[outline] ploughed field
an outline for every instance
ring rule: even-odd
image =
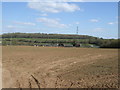
[[[3,78],[2,82],[3,84],[3,88],[117,88],[118,86],[118,50],[116,49],[109,49],[89,48],[72,48],[44,47],[24,46],[3,46],[2,49],[2,64],[3,70],[2,74]]]

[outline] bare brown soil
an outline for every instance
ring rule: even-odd
[[[2,49],[3,49],[2,54],[2,59],[3,73],[2,71],[3,78],[2,83],[3,81],[3,88],[117,88],[118,86],[118,50],[116,49],[105,49],[85,48],[67,48],[47,47],[43,47],[23,46],[3,46]]]

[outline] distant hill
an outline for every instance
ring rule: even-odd
[[[115,39],[105,39],[91,36],[85,35],[77,35],[61,34],[53,34],[37,33],[6,33],[8,34],[3,34],[1,35],[2,41],[2,45],[30,45],[34,46],[33,45],[43,46],[47,45],[45,46],[54,46],[58,45],[58,44],[63,46],[67,44],[69,46],[73,45],[74,46],[78,45],[79,43],[80,47],[95,47],[110,48],[118,48],[119,46],[118,44],[119,40]]]

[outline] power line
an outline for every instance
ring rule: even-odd
[[[77,27],[76,33],[78,36],[78,25]]]

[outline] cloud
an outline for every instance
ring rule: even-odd
[[[80,8],[80,7],[75,4],[71,4],[66,2],[48,2],[50,3],[44,2],[29,2],[28,5],[28,7],[36,10],[42,12],[48,12],[53,13],[66,12],[73,12],[81,9]]]
[[[118,24],[118,21],[114,22],[110,22],[108,23],[109,25]]]
[[[39,15],[41,16],[49,16],[45,13],[41,14]]]
[[[37,18],[37,21],[40,22],[49,27],[53,27],[66,28],[68,26],[66,24],[62,24],[58,21],[61,21],[57,19],[53,19],[42,17],[44,18]]]
[[[92,19],[89,21],[94,22],[99,22],[99,20],[97,19]]]
[[[79,22],[74,23],[77,24],[77,25],[81,23]]]
[[[12,25],[7,25],[6,28],[12,28],[10,29],[15,28],[17,27]]]
[[[72,26],[72,24],[68,24],[68,26]]]
[[[119,0],[96,0],[98,1],[94,0],[2,0],[2,2],[50,2],[54,1],[59,2],[119,2]]]
[[[85,0],[29,0],[32,2],[80,2]]]
[[[27,22],[13,22],[16,24],[24,25],[35,26],[36,24],[35,23]]]
[[[114,23],[115,22],[110,22],[107,24],[113,25]]]
[[[92,31],[97,32],[101,32],[105,30],[104,28],[96,28]]]
[[[15,29],[13,30],[25,28],[24,26],[10,25],[7,25],[2,27],[4,28],[2,29],[8,29],[12,30]]]

